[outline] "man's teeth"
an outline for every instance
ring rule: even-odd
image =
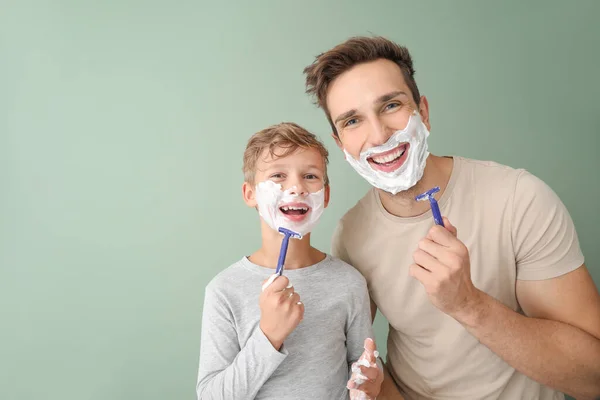
[[[405,147],[402,147],[402,149],[398,148],[396,151],[385,156],[373,156],[372,159],[375,162],[379,164],[383,164],[388,163],[395,160],[403,155],[405,151]]]
[[[288,206],[284,206],[280,208],[284,211],[295,210],[308,211],[308,208],[306,207],[300,207]]]

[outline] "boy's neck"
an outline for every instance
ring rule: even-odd
[[[289,238],[285,262],[285,269],[290,270],[311,266],[321,261],[325,258],[325,254],[312,247],[310,243],[310,234],[306,234],[302,239]],[[258,265],[269,268],[276,269],[284,236],[268,227],[263,227],[262,232],[262,247],[249,257],[250,261]]]

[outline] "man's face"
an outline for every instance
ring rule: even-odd
[[[357,65],[336,78],[330,86],[327,95],[327,106],[332,120],[337,129],[338,137],[334,136],[339,147],[344,149],[355,158],[359,160],[359,154],[367,149],[384,144],[397,131],[405,128],[413,111],[418,108],[406,83],[401,69],[394,62],[384,59]],[[402,143],[393,149],[369,158],[368,161],[372,168],[385,172],[395,171],[404,164],[410,151],[409,143]],[[425,126],[429,129],[427,100],[423,96],[419,110]]]

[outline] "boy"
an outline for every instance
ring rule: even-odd
[[[246,204],[258,210],[261,222],[262,247],[251,255],[245,257],[217,275],[206,287],[203,313],[199,372],[197,384],[197,399],[296,399],[333,400],[355,398],[375,399],[383,378],[373,339],[369,298],[365,279],[351,266],[310,246],[310,233],[329,201],[330,188],[327,176],[328,151],[315,136],[294,123],[282,123],[258,132],[249,140],[244,156],[244,173],[243,196]],[[278,261],[283,235],[277,231],[281,226],[303,235],[301,239],[290,238],[282,276],[274,274]],[[355,372],[349,381],[350,365]],[[352,365],[359,360],[362,366]]]

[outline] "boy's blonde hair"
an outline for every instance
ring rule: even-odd
[[[266,148],[274,160],[275,159],[288,156],[298,149],[313,149],[318,151],[323,158],[324,164],[324,185],[328,187],[329,181],[327,173],[328,155],[328,151],[322,143],[316,136],[300,126],[291,122],[284,122],[271,126],[256,133],[249,139],[244,153],[243,162],[243,171],[245,181],[254,185],[257,161]]]

